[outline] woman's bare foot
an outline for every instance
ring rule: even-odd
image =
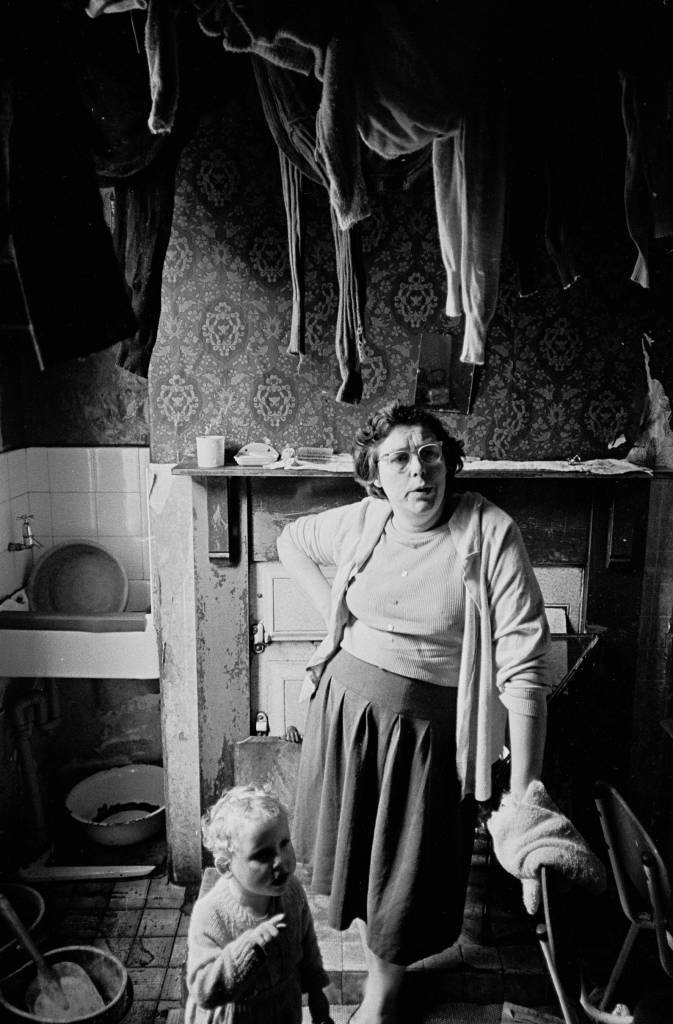
[[[362,1003],[351,1016],[350,1021],[354,1024],[399,1024],[398,999],[406,968],[380,958],[370,950],[367,940],[366,924],[362,920],[356,919],[363,947],[367,969],[367,976]]]
[[[349,1024],[398,1024],[399,1018],[397,1011],[397,999],[388,993],[371,992],[371,979],[369,979],[366,994],[361,1004],[348,1018]]]

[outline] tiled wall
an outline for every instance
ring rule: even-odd
[[[146,482],[150,450],[139,447],[35,447],[0,453],[0,597],[7,595],[25,583],[34,560],[51,546],[72,539],[95,539],[117,557],[126,570],[129,580],[129,607],[139,607],[135,600],[145,588],[141,581],[150,580]],[[8,552],[7,543],[21,539],[21,524],[16,517],[24,512],[33,513],[33,533],[44,547],[32,551]]]

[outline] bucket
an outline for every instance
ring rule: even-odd
[[[64,961],[74,962],[85,970],[100,993],[105,1005],[103,1009],[87,1016],[75,1018],[79,1024],[117,1024],[124,1018],[131,1006],[133,999],[132,985],[125,967],[114,955],[94,947],[77,945],[53,949],[43,953],[47,962],[53,964]],[[36,978],[36,965],[31,961],[0,982],[0,1016],[2,1020],[16,1024],[49,1024],[53,1019],[34,1015],[26,1007],[25,996],[28,986]]]

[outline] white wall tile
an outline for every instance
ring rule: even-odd
[[[146,490],[147,486],[147,476],[150,464],[150,456],[149,447],[138,448],[139,471],[140,479],[140,487],[141,491]]]
[[[152,576],[151,569],[151,547],[149,537],[145,536],[141,539],[142,544],[143,558],[143,578],[146,580],[151,580]]]
[[[149,449],[140,449],[140,490],[141,512],[141,536],[148,541],[149,535],[149,519],[148,486],[150,473],[149,462]]]
[[[11,510],[11,504],[9,500],[0,502],[0,552],[7,552],[7,548],[9,543],[18,539],[15,535],[16,531],[15,527],[17,526],[12,519]]]
[[[0,453],[0,503],[9,500],[10,496],[8,460],[8,453]]]
[[[108,492],[136,491],[140,489],[138,448],[98,448],[94,450],[94,460],[96,475],[96,491]]]
[[[15,552],[9,552],[5,549],[0,550],[0,597],[5,597],[14,591],[26,585],[33,566],[41,556],[43,552],[51,543],[51,537],[44,537],[44,547],[39,549],[34,548]]]
[[[150,590],[148,582],[144,580],[129,580],[129,594],[127,606],[127,610],[144,611],[148,611],[150,607]]]
[[[141,530],[141,517],[140,496],[137,491],[122,493],[118,492],[96,493],[98,534],[102,536],[140,536]]]
[[[34,548],[34,562],[38,560],[45,552],[55,544],[55,541],[51,533],[42,533],[37,539],[40,543],[40,548]],[[60,543],[64,540],[60,537],[57,542]]]
[[[34,534],[41,542],[44,535],[51,535],[52,531],[51,495],[42,491],[31,491],[28,496],[30,511],[33,515],[32,525]]]
[[[55,540],[66,538],[95,538],[97,534],[96,507],[96,496],[92,493],[52,493],[51,498],[53,535]]]
[[[19,542],[22,540],[22,522],[20,518],[25,514],[30,514],[29,501],[29,497],[27,493],[21,495],[10,500],[10,511],[12,522],[12,540]]]
[[[9,479],[10,497],[14,497],[19,496],[27,492],[28,488],[27,476],[26,449],[21,448],[8,453],[8,463]]]
[[[33,553],[30,549],[16,553],[16,564],[15,588],[25,586],[28,581],[33,565]]]
[[[47,448],[27,448],[26,454],[28,490],[31,492],[48,492],[50,488]]]
[[[0,552],[0,596],[7,596],[26,584],[32,566],[31,552],[27,550],[16,552]]]
[[[47,452],[50,488],[52,494],[59,492],[90,492],[95,490],[95,471],[93,453],[93,449],[85,448],[49,448]]]
[[[15,570],[12,558],[12,553],[0,549],[0,598],[7,597],[15,588],[13,585],[14,574]]]
[[[0,556],[0,596],[4,598],[26,584],[31,566],[30,552],[11,552],[1,551]]]
[[[129,579],[138,580],[143,579],[143,560],[142,543],[139,538],[130,537],[108,536],[99,535],[98,540],[109,552],[116,556],[125,569]]]
[[[141,526],[140,533],[143,538],[147,540],[149,537],[149,511],[147,494],[141,491],[140,498]]]

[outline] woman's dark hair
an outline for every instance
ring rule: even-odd
[[[384,491],[374,483],[377,473],[377,463],[376,450],[378,445],[396,426],[421,426],[432,432],[441,443],[448,476],[452,477],[462,468],[464,461],[464,451],[463,442],[449,435],[437,417],[421,406],[405,405],[395,400],[369,416],[364,425],[357,431],[353,448],[354,463],[356,480],[362,485],[370,496],[385,498]]]

